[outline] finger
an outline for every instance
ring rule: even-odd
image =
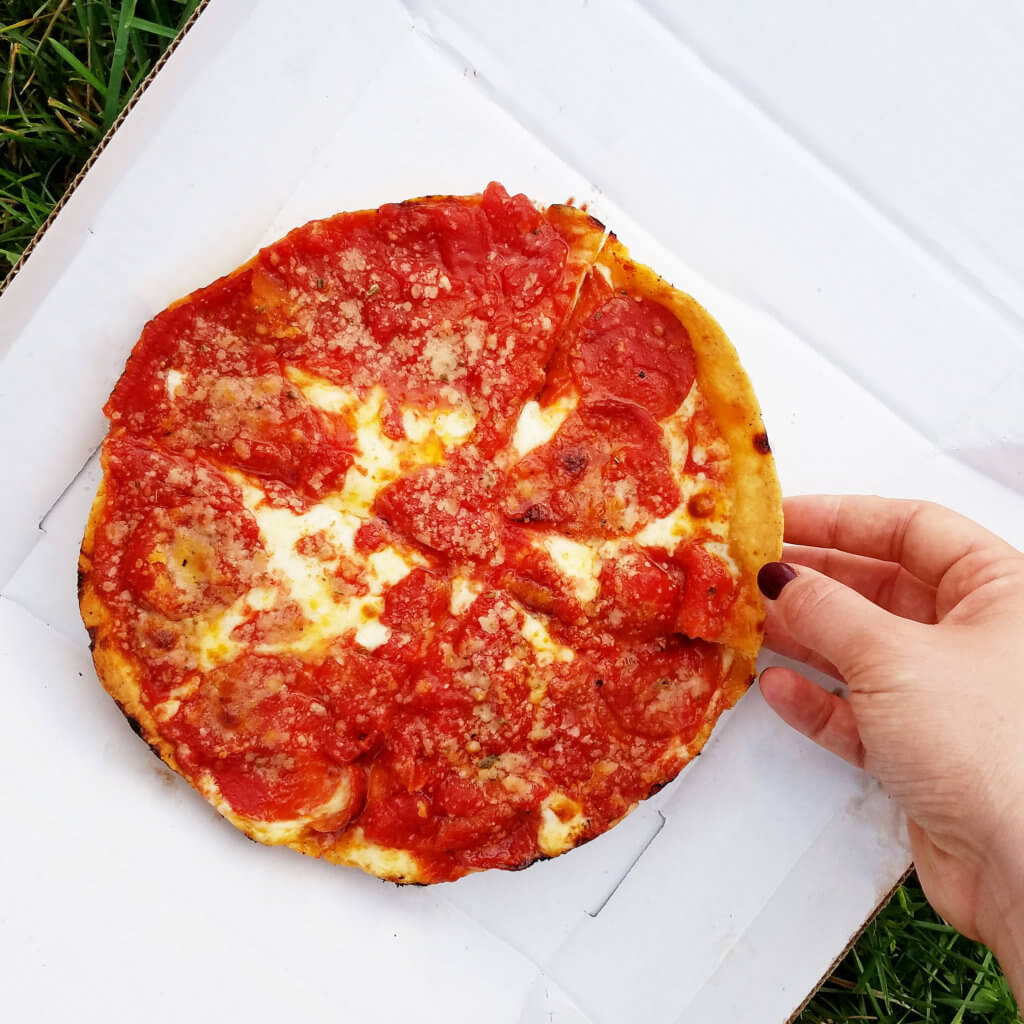
[[[974,522],[946,508],[929,502],[889,499],[873,496],[837,496],[822,495],[791,498],[784,502],[785,539],[791,543],[822,548],[832,548],[900,564],[928,585],[937,586],[946,572],[963,557],[976,551],[989,549],[1000,554],[1015,553],[1010,545]]]
[[[782,556],[786,562],[800,564],[816,570],[855,590],[870,601],[895,615],[928,624],[936,622],[936,591],[898,564],[832,549],[786,545]]]
[[[764,596],[774,603],[772,611],[777,618],[777,630],[832,663],[851,684],[856,685],[857,666],[863,666],[866,658],[883,655],[902,644],[902,637],[911,624],[880,608],[852,589],[803,565],[796,569],[786,563],[766,564],[758,573],[758,584]]]
[[[764,642],[766,647],[780,655],[803,663],[824,673],[838,680],[842,680],[842,675],[834,664],[793,637],[787,629],[780,615],[775,611],[772,602],[766,602],[766,617]]]
[[[816,685],[789,668],[774,667],[764,671],[760,677],[760,688],[767,703],[787,724],[819,745],[857,767],[863,767],[864,751],[852,710],[848,702]]]

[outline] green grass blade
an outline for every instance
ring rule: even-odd
[[[130,28],[137,30],[142,31],[161,36],[168,39],[174,39],[177,35],[177,31],[175,28],[137,17],[131,19]]]
[[[124,0],[117,23],[114,49],[111,62],[103,113],[103,127],[106,131],[113,123],[123,104],[121,93],[121,85],[129,44],[130,27],[136,5],[136,0]]]
[[[183,12],[179,22],[179,26],[183,26],[196,10],[202,0],[186,0]]]
[[[50,38],[49,43],[65,61],[81,75],[83,79],[95,88],[102,96],[106,97],[107,86],[95,75],[72,53],[64,45],[54,38]]]

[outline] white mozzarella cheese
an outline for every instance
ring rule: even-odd
[[[569,579],[581,603],[585,604],[595,599],[598,593],[601,560],[595,545],[583,543],[557,534],[552,534],[542,539],[541,544],[553,560],[559,571]]]
[[[513,433],[512,446],[517,456],[521,458],[529,452],[550,440],[578,404],[578,393],[568,391],[548,406],[542,407],[535,401],[528,401],[522,409]]]

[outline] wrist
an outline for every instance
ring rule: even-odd
[[[1019,1003],[1024,1004],[1024,826],[1016,823],[1001,832],[993,843],[979,881],[977,927],[981,939],[996,955]]]

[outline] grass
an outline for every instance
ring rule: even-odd
[[[916,877],[912,876],[883,908],[800,1016],[800,1024],[836,1024],[847,1021],[881,1022],[885,1024],[908,1024],[924,1022],[959,1024],[1013,1024],[1020,1020],[1010,988],[990,951],[958,934],[935,914],[925,899]]]
[[[0,253],[0,279],[10,270],[126,103],[195,9],[200,0],[50,0],[0,0]],[[929,1022],[1012,1024],[1020,1020],[1010,991],[991,954],[942,923],[928,905],[913,877],[878,915],[800,1016],[800,1024],[834,1024],[851,1020],[895,1024]]]
[[[0,279],[4,278],[126,103],[196,7],[200,0],[126,0],[122,4],[103,0],[0,0]]]

